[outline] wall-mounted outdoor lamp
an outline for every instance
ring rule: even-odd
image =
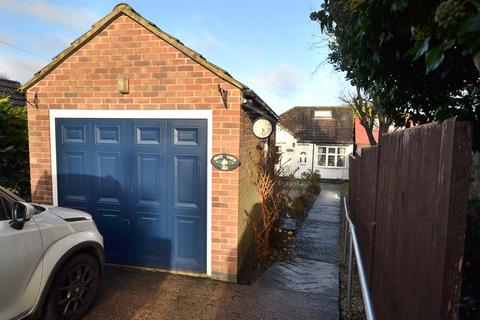
[[[228,90],[222,88],[220,84],[218,84],[218,90],[221,96],[223,102],[226,109],[228,108]]]
[[[128,94],[129,92],[129,80],[127,77],[123,77],[118,79],[117,80],[117,85],[118,91],[122,94]]]

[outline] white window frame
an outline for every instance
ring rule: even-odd
[[[346,168],[346,160],[347,146],[317,145],[317,159],[316,165],[317,163],[317,167],[326,168]],[[334,157],[335,155],[335,166],[328,166],[328,157],[333,155]],[[337,166],[339,156],[344,156],[343,166]],[[323,156],[321,155],[325,155],[326,158],[325,165],[320,165],[320,156]],[[339,154],[339,148],[344,148],[344,151],[345,150],[343,155]],[[326,148],[326,153],[320,152],[320,148]],[[329,152],[329,148],[335,148],[335,152],[333,153]]]
[[[314,119],[332,119],[332,110],[315,110],[314,113]]]

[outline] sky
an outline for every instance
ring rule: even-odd
[[[156,24],[162,30],[178,38],[189,47],[200,53],[208,60],[227,70],[232,76],[258,93],[267,104],[280,114],[294,106],[302,105],[339,105],[340,89],[346,86],[343,74],[334,71],[325,60],[328,52],[325,43],[321,42],[318,24],[309,20],[309,13],[319,9],[321,0],[245,0],[241,1],[193,0],[177,0],[133,1],[128,2],[139,14]],[[84,33],[98,20],[109,13],[118,2],[102,0],[69,1],[51,0],[0,0],[0,73],[15,81],[26,82],[37,71]]]

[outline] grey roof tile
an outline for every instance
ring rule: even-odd
[[[25,97],[25,93],[18,90],[21,85],[19,82],[7,79],[1,78],[0,79],[0,97],[4,98],[5,97],[9,97],[10,102],[15,105],[20,106],[25,106],[26,101]]]

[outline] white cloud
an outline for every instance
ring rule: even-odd
[[[8,54],[4,52],[0,52],[0,70],[10,79],[18,81],[23,83],[33,77],[33,74],[46,64],[44,60],[36,58],[25,58],[21,56],[17,56]]]
[[[203,31],[191,32],[180,32],[179,39],[189,47],[201,53],[204,52],[208,52],[211,50],[225,46],[224,43],[220,40],[212,33],[208,31],[204,30]]]
[[[28,44],[28,49],[49,59],[56,55],[62,51],[66,48],[70,46],[72,39],[66,36],[59,33],[52,34],[50,33],[42,34],[40,38],[37,34],[31,32],[25,32],[23,35],[25,43]]]
[[[0,9],[20,15],[25,14],[42,20],[51,23],[59,24],[70,29],[78,31],[83,31],[87,29],[101,17],[94,12],[87,8],[73,7],[66,5],[59,5],[45,2],[44,0],[28,0],[22,1],[0,0]]]
[[[263,100],[279,114],[295,106],[334,105],[340,105],[341,101],[338,98],[340,91],[341,75],[332,71],[324,70],[313,74],[307,73],[288,65],[281,65],[272,69],[259,72],[248,81],[246,83],[261,96]]]
[[[223,44],[220,40],[216,38],[213,34],[207,31],[203,31],[200,35],[200,38],[203,43],[208,46],[222,46]]]
[[[252,85],[260,90],[270,91],[280,97],[290,97],[296,94],[300,87],[307,80],[303,74],[298,70],[288,65],[281,65],[273,69],[261,71],[252,82]]]

